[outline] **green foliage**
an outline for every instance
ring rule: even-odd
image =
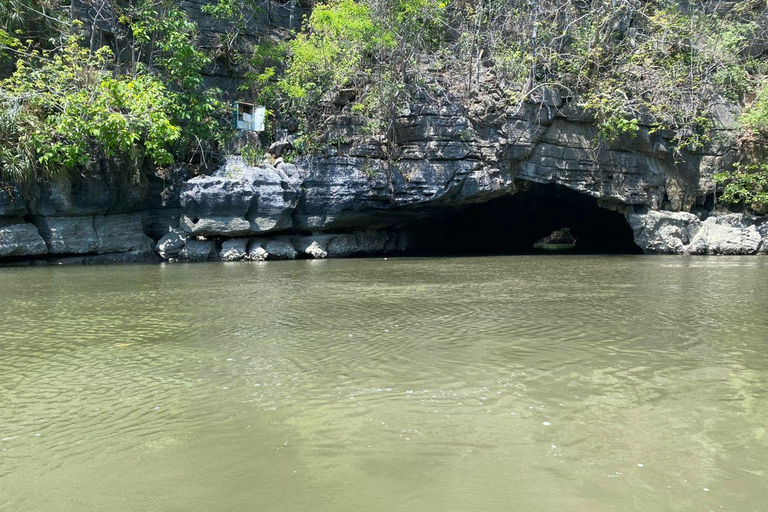
[[[364,51],[373,47],[381,34],[375,28],[367,7],[352,0],[331,0],[330,2],[318,4],[309,19],[306,31],[299,34],[288,44],[291,60],[280,83],[280,87],[292,100],[316,101],[327,91],[347,85],[353,75],[360,67]]]
[[[256,47],[249,63],[252,70],[246,73],[246,85],[241,88],[247,91],[252,87],[255,91],[255,98],[257,102],[266,105],[274,105],[280,101],[282,93],[277,79],[279,75],[277,71],[285,60],[288,50],[287,45],[267,39]]]
[[[479,2],[457,1],[449,3],[437,0],[330,0],[318,3],[299,33],[286,42],[265,41],[254,53],[250,77],[259,100],[275,105],[279,117],[303,118],[305,130],[319,129],[336,90],[353,87],[357,95],[350,111],[367,118],[369,133],[386,133],[391,139],[394,113],[413,95],[470,100],[478,89],[500,87],[506,90],[508,99],[530,101],[542,87],[554,88],[594,113],[601,138],[610,141],[622,136],[634,136],[642,123],[673,134],[677,149],[697,150],[709,142],[707,132],[714,126],[710,106],[723,98],[738,103],[751,91],[757,72],[768,72],[768,66],[750,48],[758,35],[768,30],[768,21],[758,5],[746,0],[713,11],[710,6],[667,0],[633,2],[598,0],[586,4],[572,0],[484,0]],[[484,72],[496,80],[480,80]]]
[[[271,10],[272,0],[217,0],[216,2],[207,4],[201,8],[202,12],[207,14],[218,20],[218,26],[224,26],[224,33],[220,35],[217,53],[226,58],[228,62],[235,65],[247,60],[247,54],[250,49],[250,44],[244,34],[247,34],[249,25],[254,18],[266,12],[268,19]]]
[[[179,158],[189,159],[200,148],[204,141],[219,140],[228,113],[226,107],[218,99],[222,91],[205,87],[202,71],[212,60],[197,46],[197,27],[172,0],[141,0],[134,9],[123,15],[122,20],[129,28],[133,36],[133,46],[131,54],[135,56],[132,66],[132,76],[149,73],[159,75],[173,97],[169,113],[173,119],[183,130],[174,151]]]
[[[38,49],[50,48],[58,42],[58,37],[67,26],[67,13],[61,9],[59,3],[54,0],[0,0],[0,47],[17,46],[8,39],[12,38],[17,42],[21,41]]]
[[[52,0],[0,0],[0,53],[21,63],[0,91],[0,157],[4,175],[50,177],[71,171],[93,155],[145,157],[162,166],[174,161],[200,161],[228,134],[229,109],[218,100],[222,92],[206,87],[202,70],[221,65],[246,74],[253,99],[275,111],[270,126],[302,130],[296,154],[313,154],[329,143],[328,117],[343,110],[364,122],[363,135],[375,136],[396,151],[396,118],[412,98],[429,98],[437,103],[470,104],[479,92],[502,93],[500,103],[535,101],[543,89],[553,89],[594,114],[602,141],[635,136],[643,124],[672,135],[678,150],[696,150],[706,145],[713,126],[712,105],[725,99],[732,103],[748,103],[741,120],[746,130],[761,140],[768,135],[768,85],[764,85],[768,67],[759,47],[768,29],[766,11],[757,1],[743,0],[713,5],[672,0],[629,1],[523,0],[325,0],[314,4],[313,11],[290,31],[271,26],[272,0],[215,0],[201,9],[225,28],[213,56],[199,47],[197,28],[175,0],[133,0],[109,4],[119,14],[118,59],[97,47],[78,51],[68,37],[89,29],[69,20],[66,7]],[[256,19],[270,22],[270,29],[252,39],[246,38]]]
[[[768,81],[762,84],[758,91],[754,100],[744,111],[740,120],[743,126],[752,132],[756,135],[760,135],[764,137],[768,137]]]
[[[724,185],[720,199],[726,203],[736,205],[740,204],[753,211],[764,214],[768,209],[768,164],[750,164],[748,165],[736,165],[732,172],[725,172],[716,174],[715,179],[718,184]]]
[[[250,166],[257,166],[263,163],[264,160],[268,153],[262,148],[256,148],[250,145],[247,145],[241,149],[241,155],[246,164]]]
[[[436,49],[446,2],[435,0],[329,0],[315,5],[313,12],[293,39],[283,43],[266,40],[259,45],[250,61],[255,71],[249,74],[258,101],[277,106],[278,116],[301,118],[305,132],[315,130],[325,114],[324,107],[340,89],[353,88],[356,96],[355,114],[365,115],[369,121],[368,129],[372,132],[389,131],[394,110],[407,94],[408,70],[418,62],[421,54],[427,48]]]
[[[136,77],[114,78],[106,65],[112,56],[106,47],[94,53],[81,47],[76,39],[72,37],[62,51],[52,55],[36,52],[30,62],[19,61],[14,75],[0,82],[0,177],[19,182],[65,176],[78,166],[85,164],[94,154],[139,158],[143,153],[158,165],[170,164],[174,160],[168,146],[180,137],[180,129],[170,120],[174,97],[158,79],[150,75],[141,75]]]
[[[587,93],[583,98],[585,108],[592,111],[597,121],[600,135],[603,139],[612,142],[621,136],[636,137],[639,128],[638,121],[625,93],[619,90],[608,90],[600,93]]]

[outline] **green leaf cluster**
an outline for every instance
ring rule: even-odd
[[[301,118],[306,131],[321,123],[324,113],[323,104],[329,104],[333,94],[342,89],[351,88],[355,90],[354,114],[366,114],[375,130],[385,130],[390,116],[405,94],[409,71],[425,49],[435,49],[446,6],[445,2],[434,0],[329,0],[316,4],[310,16],[305,19],[302,30],[284,44],[266,40],[256,49],[250,61],[255,71],[250,74],[256,97],[261,101],[276,106],[277,115]]]
[[[743,205],[748,209],[757,213],[768,213],[768,163],[756,164],[736,165],[733,171],[715,174],[715,181],[723,186],[720,198],[723,202],[734,205]]]
[[[764,81],[761,85],[753,101],[744,111],[740,120],[743,126],[755,134],[768,138],[768,81]]]
[[[35,52],[33,61],[18,61],[14,75],[0,82],[0,177],[21,183],[41,179],[50,179],[67,175],[96,155],[108,157],[118,156],[135,158],[146,156],[157,165],[166,165],[174,162],[170,147],[180,136],[180,129],[172,120],[174,96],[159,79],[149,74],[115,78],[106,65],[112,56],[107,48],[92,52],[80,46],[73,36],[61,51],[51,54]]]

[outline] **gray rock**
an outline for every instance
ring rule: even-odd
[[[138,213],[126,213],[128,214],[100,215],[94,216],[93,223],[97,239],[95,245],[95,251],[101,254],[106,253],[129,252],[151,252],[154,246],[154,241],[144,234],[142,224],[142,215]]]
[[[117,214],[104,216],[62,217],[36,217],[35,222],[51,254],[73,254],[106,253],[137,251],[150,252],[155,243],[143,233],[141,214]]]
[[[701,223],[700,227],[692,241],[688,250],[692,254],[729,255],[737,255],[756,254],[764,241],[764,238],[750,219],[746,219],[737,214],[726,214],[722,215],[711,216]]]
[[[155,249],[166,259],[179,256],[189,235],[241,239],[259,235],[258,243],[227,245],[220,257],[253,259],[308,257],[338,257],[385,253],[407,247],[408,239],[392,229],[429,211],[438,212],[488,201],[526,189],[530,183],[559,185],[599,200],[599,204],[625,213],[640,247],[648,253],[706,254],[767,253],[765,221],[712,217],[704,206],[715,191],[713,175],[738,160],[734,144],[739,112],[725,105],[715,105],[718,141],[700,152],[676,155],[666,134],[641,126],[635,138],[625,137],[596,146],[597,128],[590,115],[549,89],[540,89],[527,104],[501,106],[501,91],[479,94],[467,105],[437,105],[424,98],[402,106],[394,121],[395,147],[389,146],[383,138],[365,136],[360,120],[346,113],[327,120],[329,131],[350,143],[330,146],[324,154],[299,160],[299,166],[282,161],[250,167],[239,157],[229,157],[213,175],[185,180],[187,169],[182,165],[169,171],[137,172],[129,162],[92,162],[69,183],[42,185],[24,193],[25,202],[17,191],[0,197],[0,217],[9,225],[23,225],[26,214],[32,215],[48,250],[53,254],[142,253],[150,242],[144,233],[161,238]],[[42,250],[29,226],[5,231],[5,253]],[[220,258],[189,241],[184,258]],[[212,38],[217,32],[207,25],[200,32]],[[178,225],[182,230],[169,238],[168,229]]]
[[[173,229],[162,237],[155,246],[155,249],[160,256],[164,259],[176,258],[189,239],[188,234],[180,229]]]
[[[272,154],[276,156],[280,156],[286,151],[293,148],[291,141],[287,140],[276,141],[270,145],[268,151]]]
[[[737,214],[714,214],[702,221],[692,213],[650,211],[646,213],[630,213],[627,217],[634,232],[636,244],[647,253],[713,255],[745,255],[761,253],[764,249],[768,232],[768,220]]]
[[[182,214],[181,224],[183,229],[193,234],[209,235],[239,236],[287,229],[293,226],[291,215],[298,200],[297,179],[283,171],[272,166],[250,167],[239,157],[229,157],[223,166],[212,176],[201,176],[188,181],[184,186],[181,194]]]
[[[108,253],[82,257],[78,263],[87,264],[116,264],[139,263],[155,263],[160,261],[158,255],[150,251],[137,250],[132,251],[113,253]]]
[[[297,258],[297,253],[290,240],[286,237],[280,237],[280,238],[269,240],[268,239],[264,245],[264,249],[267,253],[270,260],[289,260]]]
[[[317,234],[312,236],[290,237],[293,245],[297,251],[314,259],[324,259],[328,257],[327,245],[332,237],[331,235],[325,235]]]
[[[368,230],[370,231],[355,232],[355,235],[359,249],[362,253],[367,255],[378,254],[388,252],[387,249],[392,247],[388,245],[389,237],[385,231],[377,230]]]
[[[758,231],[762,239],[762,243],[758,249],[758,254],[764,254],[768,255],[768,217],[765,217],[757,226]]]
[[[532,95],[532,101],[546,105],[546,106],[558,108],[563,105],[563,100],[561,95],[554,89],[547,87],[540,87],[534,91]]]
[[[0,182],[0,218],[5,217],[21,217],[27,213],[26,203],[22,199],[21,193],[18,188],[7,186]]]
[[[35,218],[35,223],[51,254],[84,254],[96,252],[97,238],[93,217],[48,217],[40,216]]]
[[[249,239],[231,239],[223,242],[220,257],[222,261],[240,261],[245,259],[248,255],[247,247],[249,243]]]
[[[646,213],[628,213],[627,218],[634,233],[635,242],[646,254],[683,254],[688,251],[688,247],[699,228],[700,222],[696,216],[690,213],[650,211]]]
[[[32,256],[44,254],[47,252],[46,244],[34,224],[25,223],[11,224],[0,221],[0,257],[17,256]]]
[[[251,261],[266,261],[268,254],[266,250],[263,246],[264,241],[256,239],[252,239],[248,245],[248,252],[247,259]]]
[[[179,261],[192,262],[202,262],[214,260],[217,257],[218,253],[215,241],[208,241],[190,240],[179,253]]]
[[[248,235],[251,231],[251,223],[244,218],[240,217],[218,216],[212,216],[198,219],[183,215],[180,221],[180,227],[190,234],[203,235],[212,235],[233,236]]]
[[[341,234],[333,237],[329,242],[327,246],[327,250],[329,257],[338,258],[342,258],[351,256],[357,254],[361,251],[360,247],[354,234]]]

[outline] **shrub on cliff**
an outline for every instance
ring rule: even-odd
[[[320,130],[335,90],[354,87],[356,100],[349,108],[353,113],[364,114],[374,131],[386,132],[392,123],[391,116],[413,96],[431,97],[454,102],[470,102],[479,93],[502,90],[511,103],[529,101],[546,88],[555,89],[593,114],[603,140],[634,134],[641,123],[673,134],[677,149],[697,150],[706,144],[713,125],[712,105],[725,100],[737,104],[753,89],[760,74],[766,71],[758,46],[768,29],[765,6],[751,0],[723,3],[682,3],[675,0],[634,1],[514,0],[451,1],[427,0],[332,0],[320,2],[294,38],[284,45],[284,52],[256,52],[254,94],[278,104],[277,114],[313,120],[307,128]]]
[[[11,23],[4,9],[0,7],[0,27],[21,27],[12,32],[0,28],[0,51],[17,58],[13,74],[0,82],[0,179],[19,183],[65,177],[91,159],[117,157],[134,162],[133,169],[138,173],[146,162],[163,167],[177,161],[205,160],[204,152],[221,136],[225,111],[217,98],[218,90],[205,87],[201,71],[211,60],[197,45],[197,28],[185,13],[168,0],[141,0],[120,8],[120,22],[127,32],[129,62],[117,61],[111,50],[79,39],[80,22],[65,23],[60,9],[54,17],[36,11],[32,5],[29,9],[54,24],[45,45],[33,39],[24,40],[41,22],[35,18]],[[37,2],[42,9],[42,0],[15,0],[19,2]],[[13,0],[0,0],[2,7]]]
[[[722,192],[720,198],[724,203],[732,205],[739,205],[750,211],[760,214],[768,214],[768,164],[742,164],[735,166],[733,171],[715,174],[715,181],[722,186]]]
[[[327,107],[335,93],[344,88],[355,89],[354,113],[364,113],[375,131],[387,131],[391,126],[391,117],[408,97],[405,85],[422,54],[439,51],[439,32],[443,26],[447,2],[440,0],[329,0],[317,4],[295,37],[281,44],[267,39],[256,49],[250,61],[255,69],[250,73],[256,98],[270,103],[280,115],[302,119],[305,132],[319,130],[327,115]]]
[[[148,75],[114,78],[107,64],[111,55],[105,47],[95,53],[81,47],[72,37],[63,51],[52,54],[34,51],[29,60],[19,62],[13,75],[0,83],[0,177],[18,182],[65,176],[94,156],[109,157],[119,155],[137,160],[145,155],[160,166],[173,162],[170,146],[180,137],[180,128],[171,121],[173,98],[167,89],[158,79]]]

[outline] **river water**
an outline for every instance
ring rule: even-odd
[[[379,259],[147,266],[2,268],[0,277],[0,511],[232,511],[417,511],[765,511],[768,505],[768,257],[520,256],[479,258]]]

